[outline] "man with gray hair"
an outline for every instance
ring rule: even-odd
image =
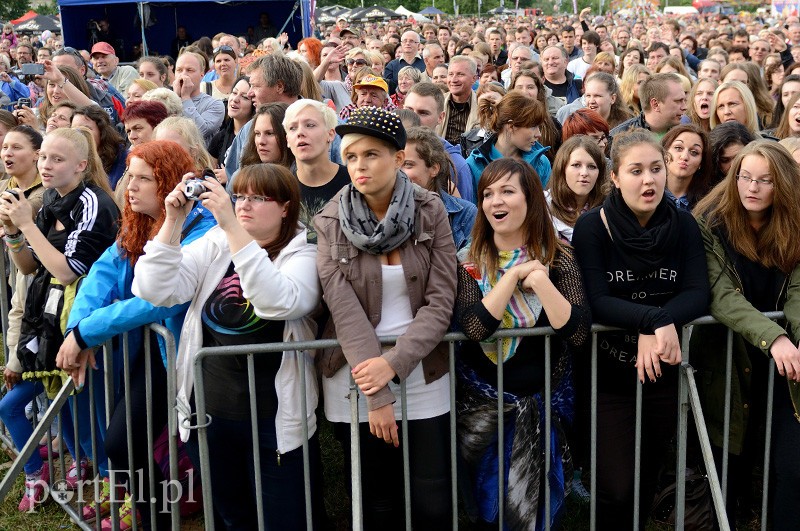
[[[284,102],[290,104],[299,99],[303,75],[300,65],[288,58],[282,54],[274,54],[260,57],[251,64],[248,71],[251,88],[248,95],[256,108],[269,103],[278,102]],[[232,190],[232,176],[239,169],[241,155],[255,119],[251,119],[240,131],[236,136],[225,158],[225,169],[228,176],[228,190]]]
[[[389,62],[385,67],[383,76],[389,86],[389,93],[392,94],[396,91],[399,71],[406,66],[412,66],[421,72],[426,72],[426,65],[422,57],[419,56],[419,51],[420,37],[415,31],[407,31],[402,34],[400,45],[401,56]]]
[[[444,51],[438,43],[431,43],[433,44],[428,44],[424,47],[422,56],[425,64],[425,74],[432,79],[434,69],[438,66],[445,64],[445,60]]]
[[[562,46],[553,45],[545,48],[541,55],[541,59],[544,75],[543,84],[552,90],[553,96],[558,99],[564,104],[568,104],[581,97],[582,87],[582,81],[576,78],[571,72],[567,71],[568,60],[569,56],[566,50]]]
[[[445,114],[436,131],[438,135],[443,137],[452,144],[458,145],[462,134],[478,124],[478,106],[476,94],[472,89],[474,82],[478,79],[477,72],[477,66],[472,58],[464,56],[456,56],[451,61],[448,67],[448,74],[447,83],[449,92],[445,99]]]
[[[530,47],[518,43],[514,43],[509,46],[509,61],[510,67],[502,71],[500,77],[504,87],[508,90],[510,86],[513,76],[521,70],[521,65],[528,61],[538,60],[538,54],[535,60],[534,57],[534,53]]]

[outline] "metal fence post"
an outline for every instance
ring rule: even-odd
[[[676,466],[675,523],[677,531],[682,531],[684,527],[685,509],[685,491],[688,418],[689,410],[689,396],[685,368],[689,363],[689,345],[691,333],[691,326],[684,326],[682,330],[681,345],[681,353],[682,359],[679,373],[678,396],[679,401],[677,433],[678,433]]]

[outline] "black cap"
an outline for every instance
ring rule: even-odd
[[[383,140],[394,146],[399,150],[404,149],[406,144],[406,131],[399,117],[393,113],[381,108],[367,106],[355,109],[351,113],[346,123],[335,128],[336,132],[341,136],[353,133],[363,134]]]

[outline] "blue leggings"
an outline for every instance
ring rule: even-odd
[[[17,448],[21,450],[33,434],[33,426],[25,415],[25,406],[44,390],[41,382],[23,380],[16,384],[0,401],[0,418],[7,427]],[[102,383],[102,368],[94,372],[94,391],[97,415],[95,419],[95,426],[98,439],[95,467],[102,476],[107,477],[107,461],[103,441],[105,437],[105,420],[104,389]],[[79,429],[81,457],[91,456],[92,449],[91,422],[89,403],[88,385],[84,391],[75,396]],[[63,409],[63,431],[62,436],[68,450],[74,458],[76,451],[72,418],[76,412],[73,408],[73,398],[68,401],[69,407]],[[39,453],[35,451],[24,466],[25,474],[33,474],[41,468],[43,463]]]

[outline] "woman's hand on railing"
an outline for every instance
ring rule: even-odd
[[[22,377],[21,373],[18,373],[6,367],[3,374],[4,382],[6,386],[9,391],[19,382],[21,381]]]
[[[681,362],[682,358],[680,345],[677,331],[673,323],[654,330],[657,341],[657,347],[656,351],[659,355],[661,360],[671,365],[675,365]]]
[[[785,376],[794,381],[800,381],[800,351],[787,336],[783,335],[775,340],[770,348],[770,353],[775,361],[778,370],[781,376]]]
[[[393,404],[388,404],[377,409],[370,411],[368,415],[371,434],[384,441],[392,444],[396,447],[399,447],[398,426],[394,414]]]
[[[637,346],[638,349],[636,363],[639,381],[644,384],[645,378],[645,373],[651,382],[655,382],[656,378],[661,376],[660,361],[660,356],[657,351],[658,341],[655,335],[649,335],[640,333],[638,337]]]
[[[396,376],[395,372],[384,358],[380,357],[374,357],[360,363],[352,369],[352,373],[354,380],[364,394],[369,396],[374,394],[387,385],[390,380]]]
[[[81,389],[84,386],[86,366],[88,365],[95,369],[97,368],[93,349],[82,349],[75,338],[74,334],[70,333],[65,338],[56,356],[56,366],[65,371],[72,379],[77,389]]]

